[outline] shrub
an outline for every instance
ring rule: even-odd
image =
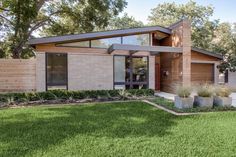
[[[48,92],[40,92],[38,93],[41,100],[56,100],[57,99],[56,95],[55,95],[50,91],[46,91]]]
[[[198,96],[203,97],[209,97],[213,96],[213,87],[210,85],[205,84],[205,85],[200,86],[197,90],[197,92]]]
[[[51,92],[57,99],[61,99],[66,100],[71,98],[72,97],[72,93],[70,91],[64,90],[50,90],[50,94]]]
[[[28,93],[28,100],[31,101],[37,101],[41,100],[39,93]]]
[[[217,96],[224,97],[229,97],[231,93],[230,87],[229,89],[227,86],[220,86],[215,88],[215,93]]]
[[[118,97],[123,99],[128,97],[132,95],[139,96],[152,96],[154,95],[154,91],[150,89],[131,89],[129,90],[125,90],[121,91],[117,90],[99,90],[81,91],[77,91],[57,90],[53,90],[44,92],[26,93],[14,93],[4,94],[0,94],[0,102],[12,102],[10,103],[17,102],[17,103],[24,102],[32,101],[45,100],[55,100],[59,99],[66,100],[75,99],[95,98],[95,99],[100,98],[111,98]]]
[[[179,86],[178,88],[177,86],[176,92],[178,96],[184,98],[188,98],[191,94],[192,90],[191,87]]]
[[[122,89],[124,90],[119,90],[119,95],[122,100],[128,99],[131,95],[131,93],[130,93],[126,90]]]

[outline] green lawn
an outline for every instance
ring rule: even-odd
[[[177,117],[165,112],[159,110],[141,102],[127,102],[125,103],[101,104],[97,105],[77,106],[39,107],[34,107],[15,109],[6,109],[0,110],[0,156],[53,156],[57,157],[62,156],[102,156],[132,156],[136,157],[143,156],[211,156],[235,156],[236,152],[236,112],[212,113],[200,115]]]

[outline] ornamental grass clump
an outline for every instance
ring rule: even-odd
[[[215,87],[215,92],[216,96],[223,97],[229,97],[231,93],[231,89],[229,87],[225,86],[220,86],[216,88]]]
[[[183,98],[187,98],[191,95],[192,89],[191,87],[179,86],[178,88],[177,86],[176,92],[179,97]]]
[[[206,84],[204,85],[203,85],[197,88],[197,92],[198,96],[203,97],[212,97],[214,92],[213,91],[213,87],[210,85]]]

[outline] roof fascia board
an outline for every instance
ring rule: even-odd
[[[163,46],[144,46],[134,45],[118,44],[114,44],[112,45],[108,48],[108,52],[109,54],[116,50],[120,50],[133,51],[146,51],[150,52],[154,54],[161,52],[179,53],[182,53],[182,48],[175,47]]]
[[[80,40],[87,40],[95,38],[102,38],[106,37],[119,36],[135,34],[146,33],[155,31],[159,31],[167,34],[171,34],[171,30],[168,28],[163,27],[159,26],[149,26],[151,27],[134,28],[130,29],[116,30],[100,32],[87,33],[74,35],[70,35],[51,37],[39,38],[31,39],[29,40],[29,44],[32,45],[48,43],[51,43],[66,42]]]

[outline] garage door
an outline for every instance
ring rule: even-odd
[[[192,84],[203,84],[207,83],[210,84],[214,83],[214,64],[206,64],[192,63],[191,68],[191,78]]]

